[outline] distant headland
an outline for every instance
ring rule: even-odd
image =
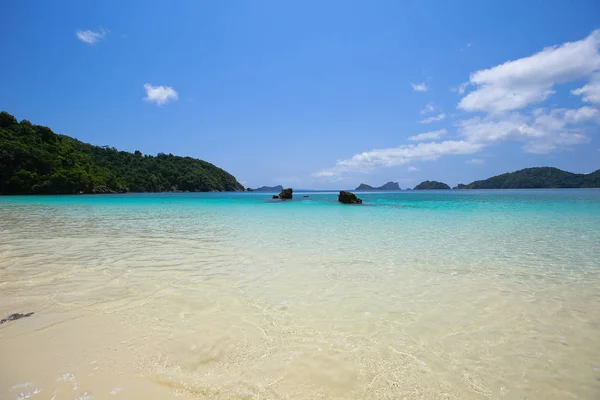
[[[399,186],[398,182],[393,182],[391,181],[379,187],[375,187],[362,183],[354,190],[357,191],[367,191],[386,190],[401,190],[400,186]]]
[[[600,188],[600,169],[588,174],[578,174],[565,171],[551,167],[535,167],[520,170],[495,176],[484,180],[475,181],[469,184],[459,184],[452,189],[527,189],[550,188]]]
[[[279,185],[275,186],[263,186],[259,188],[254,189],[250,188],[246,188],[247,191],[252,192],[280,192],[283,190],[283,186]]]
[[[54,133],[50,128],[33,124],[25,120],[18,122],[15,117],[3,111],[0,116],[0,194],[66,194],[184,191],[194,192],[227,191],[243,191],[244,187],[228,172],[205,161],[189,157],[184,157],[161,153],[155,156],[145,155],[138,151],[133,153],[122,151],[106,146],[101,147],[88,144],[67,136]]]
[[[600,188],[600,169],[588,174],[580,174],[564,171],[557,168],[549,167],[533,167],[499,175],[484,180],[480,180],[467,184],[459,184],[451,189],[529,189],[554,188]],[[426,180],[414,187],[414,190],[447,190],[451,187],[443,182]],[[394,182],[391,182],[379,188],[374,188],[366,184],[362,184],[354,190],[399,190],[399,188],[388,189],[385,187]]]

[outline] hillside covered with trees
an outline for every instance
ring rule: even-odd
[[[231,174],[205,161],[188,157],[183,157],[160,153],[156,156],[143,155],[139,150],[132,153],[118,150],[114,148],[90,145],[67,136],[57,134],[47,127],[32,124],[26,120],[19,122],[13,116],[3,111],[0,115],[0,194],[61,194],[84,193],[193,191],[243,191],[243,187]]]
[[[528,168],[513,172],[499,175],[483,180],[476,181],[466,185],[460,184],[453,189],[522,189],[545,188],[596,188],[600,187],[600,170],[587,174],[578,174],[565,171],[551,167],[537,167],[533,168]]]
[[[382,190],[380,191],[389,190],[401,190],[400,186],[399,186],[398,182],[393,182],[391,181],[379,187],[375,187],[362,183],[354,190],[357,191],[369,191]]]
[[[446,184],[442,182],[434,181],[425,181],[423,182],[422,182],[418,185],[414,187],[414,190],[447,190],[451,188]]]

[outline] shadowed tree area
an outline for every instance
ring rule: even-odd
[[[230,173],[207,162],[189,157],[183,157],[160,153],[156,156],[143,155],[140,151],[131,152],[119,151],[115,148],[90,145],[67,136],[57,134],[47,127],[32,124],[25,120],[18,122],[15,117],[3,111],[0,115],[0,194],[63,194],[86,193],[190,191],[240,191],[245,189]]]
[[[466,185],[460,184],[454,189],[524,189],[547,188],[596,188],[600,187],[600,170],[587,174],[578,174],[565,171],[551,167],[537,167],[523,169],[515,172],[507,173],[492,177],[485,180],[476,181]]]

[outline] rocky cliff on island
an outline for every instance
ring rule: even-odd
[[[279,195],[274,195],[273,198],[274,199],[289,200],[293,199],[293,192],[292,188],[286,188],[281,191]]]
[[[379,187],[374,187],[367,184],[362,183],[354,190],[359,191],[370,191],[391,190],[401,190],[400,186],[399,186],[398,182],[393,182],[391,181]]]

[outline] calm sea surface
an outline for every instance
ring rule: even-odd
[[[271,194],[239,193],[0,197],[0,318],[15,312],[35,312],[32,316],[0,325],[0,399],[280,399],[600,399],[600,190],[506,190],[361,193],[362,207],[337,204],[337,193],[296,193],[294,202],[270,202]]]

